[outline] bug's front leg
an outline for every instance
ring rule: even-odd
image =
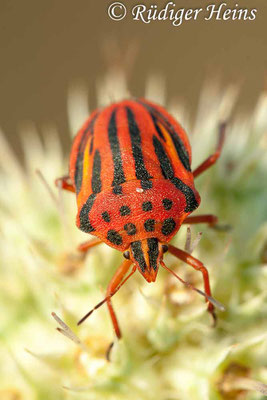
[[[101,239],[95,238],[97,239],[93,239],[80,244],[77,249],[79,251],[83,253],[87,253],[87,251],[91,249],[91,248],[96,246],[102,243],[103,243]]]
[[[209,275],[208,271],[201,261],[192,256],[188,253],[171,245],[169,245],[168,250],[169,252],[181,260],[192,266],[195,269],[201,272],[203,276],[204,284],[204,290],[207,296],[212,296],[211,292],[209,279]],[[206,299],[208,303],[208,312],[212,315],[213,319],[213,321],[214,327],[217,319],[213,304]]]
[[[111,294],[116,291],[116,289],[122,282],[125,275],[128,271],[131,265],[132,265],[132,261],[130,260],[125,260],[120,266],[117,270],[110,282],[107,289],[106,297],[108,298],[107,303],[113,326],[115,333],[118,339],[122,337],[121,333],[116,315],[111,302]]]
[[[58,178],[55,180],[55,184],[57,187],[68,191],[75,192],[75,189],[73,184],[69,176],[65,176]]]
[[[125,260],[118,269],[109,284],[107,289],[107,293],[105,298],[101,301],[82,318],[81,318],[77,324],[79,325],[85,321],[92,313],[100,307],[106,302],[107,302],[108,307],[113,325],[117,338],[121,338],[121,334],[118,322],[111,302],[111,298],[125,283],[134,273],[136,270],[136,266],[133,267],[131,272],[125,277],[129,269],[132,264],[132,260]],[[112,341],[108,348],[106,353],[106,357],[109,362],[110,359],[110,353],[114,343]]]
[[[193,171],[193,174],[194,178],[195,178],[206,170],[210,167],[217,161],[221,154],[222,149],[224,142],[225,137],[226,123],[222,123],[219,128],[219,137],[217,146],[215,152],[210,156],[197,168]]]

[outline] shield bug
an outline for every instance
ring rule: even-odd
[[[218,143],[215,153],[209,157],[195,170],[191,172],[191,150],[189,141],[185,132],[175,119],[162,107],[145,99],[122,101],[99,110],[94,111],[75,137],[70,156],[69,175],[56,180],[56,184],[62,188],[76,193],[78,213],[76,221],[78,228],[97,237],[81,245],[78,249],[83,252],[103,242],[122,252],[125,258],[108,285],[106,298],[82,318],[79,323],[83,322],[93,311],[106,301],[116,335],[121,338],[121,331],[110,299],[137,269],[148,282],[155,282],[160,265],[182,280],[164,264],[163,254],[167,251],[202,273],[204,282],[204,289],[209,311],[215,320],[214,306],[216,302],[212,299],[208,272],[202,262],[184,251],[168,244],[183,224],[207,223],[212,226],[218,221],[215,215],[188,216],[200,205],[200,196],[194,185],[194,179],[214,164],[220,155],[225,135],[225,123],[220,126]]]

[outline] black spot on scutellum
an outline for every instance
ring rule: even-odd
[[[129,215],[131,214],[131,210],[130,207],[129,207],[125,205],[123,205],[122,207],[121,205],[119,212],[120,210],[120,215],[123,216]]]
[[[144,223],[144,227],[147,232],[151,232],[155,230],[155,220],[153,219],[147,219]]]
[[[110,216],[110,214],[106,211],[101,214],[104,221],[109,223],[111,219]]]
[[[168,218],[163,221],[162,230],[161,228],[162,233],[166,236],[170,234],[175,230],[176,224],[173,218]]]
[[[170,210],[172,208],[172,204],[173,204],[172,200],[168,199],[169,198],[165,198],[162,200],[163,206],[165,209],[166,210]]]
[[[153,207],[151,201],[146,201],[142,203],[142,210],[146,212],[149,211],[151,211]]]
[[[132,223],[128,223],[124,225],[124,228],[126,232],[129,236],[135,235],[137,231],[136,226]]]

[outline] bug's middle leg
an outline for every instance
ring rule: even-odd
[[[73,184],[69,176],[62,176],[64,177],[57,178],[55,181],[55,185],[59,188],[61,188],[68,191],[75,192],[75,189]]]
[[[209,214],[205,214],[203,215],[191,216],[184,219],[183,224],[190,224],[207,223],[209,226],[214,227],[218,222],[218,217],[214,216],[216,215]]]
[[[169,252],[181,260],[192,266],[195,269],[201,272],[203,277],[204,283],[204,290],[207,296],[212,296],[211,292],[209,279],[209,275],[208,271],[201,261],[192,256],[188,253],[171,245],[169,245],[168,250]],[[208,312],[211,313],[215,326],[216,320],[216,316],[213,304],[206,299],[208,303]]]

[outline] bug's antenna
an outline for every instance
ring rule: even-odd
[[[83,317],[78,321],[77,325],[79,325],[85,321],[94,311],[100,307],[114,295],[122,286],[133,274],[136,270],[136,266],[134,266],[132,270],[128,275],[127,277],[123,279],[121,283],[117,286],[113,292],[112,292],[100,302],[93,308]]]
[[[45,187],[49,194],[52,200],[58,208],[58,201],[55,195],[46,179],[41,171],[42,170],[36,169],[35,171],[37,175],[40,179],[42,183]]]
[[[173,271],[165,265],[165,264],[162,259],[161,262],[161,264],[164,269],[165,269],[173,275],[181,282],[186,286],[195,291],[206,298],[206,299],[221,311],[225,311],[225,308],[223,304],[222,304],[211,296],[208,295],[199,289],[195,288],[193,285],[186,281],[185,281],[180,277]]]
[[[63,320],[54,312],[51,313],[52,317],[57,321],[60,326],[61,327],[57,327],[56,330],[71,340],[82,348],[82,350],[87,352],[88,350],[86,346],[78,337]]]

